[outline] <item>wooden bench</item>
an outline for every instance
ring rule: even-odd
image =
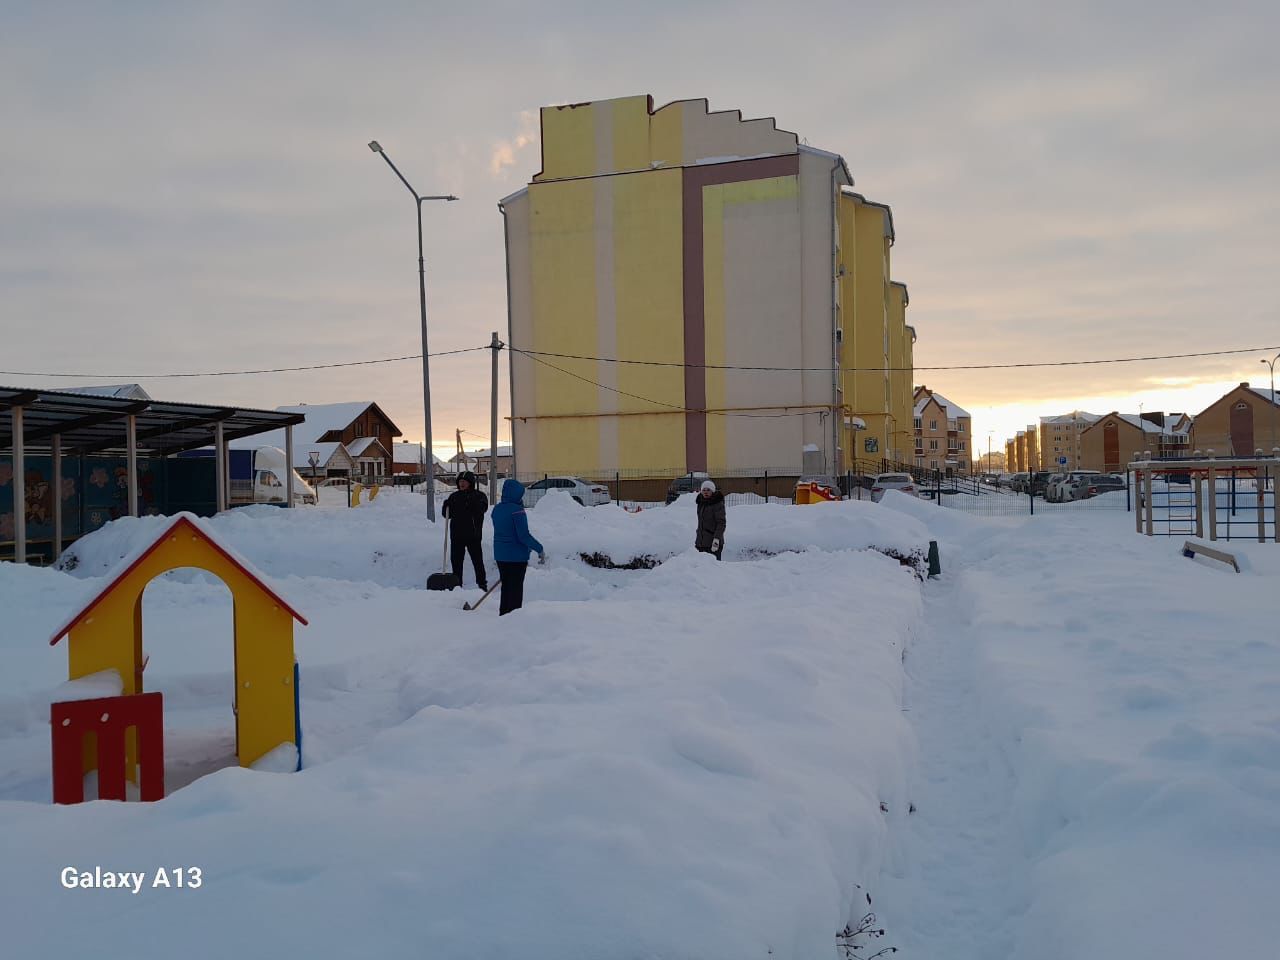
[[[1198,555],[1202,555],[1230,566],[1239,574],[1240,570],[1239,564],[1233,554],[1190,541],[1185,541],[1182,550],[1182,556],[1192,558]]]

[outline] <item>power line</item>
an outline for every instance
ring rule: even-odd
[[[1179,354],[1081,360],[938,366],[888,367],[846,367],[841,369],[847,372],[879,373],[890,372],[983,370],[1025,368],[1059,367],[1199,358],[1262,352],[1280,349],[1274,346]],[[714,370],[770,372],[799,372],[832,373],[832,367],[795,367],[707,364],[629,359],[522,350],[512,347],[513,352],[524,354],[535,359],[541,357],[649,366]]]
[[[566,375],[600,388],[634,399],[668,408],[674,412],[687,413],[699,413],[708,415],[733,416],[764,419],[812,415],[816,413],[825,413],[825,410],[813,410],[790,413],[756,414],[741,412],[701,410],[668,403],[617,389],[590,379],[550,363],[528,351],[510,348],[513,353],[524,354],[534,361]]]
[[[890,367],[848,367],[840,369],[851,373],[926,372],[1060,367],[1205,358],[1280,350],[1280,345],[1260,347],[1161,355],[1094,359],[936,366]],[[148,374],[130,373],[79,373],[0,370],[0,375],[28,377],[117,380],[147,380],[258,375],[319,370],[382,364],[422,359],[421,353],[392,357],[276,368]],[[593,356],[521,349],[510,347],[512,351],[537,360],[542,357],[595,362],[675,368],[754,372],[831,373],[831,367],[796,367],[753,365],[707,364]],[[489,350],[491,345],[428,353],[429,359]],[[651,403],[662,402],[615,391]],[[548,363],[554,369],[571,376],[577,375]],[[594,384],[604,389],[613,389],[601,384]]]
[[[407,360],[421,360],[421,353],[387,358],[286,367],[240,370],[152,374],[37,372],[0,370],[0,375],[30,377],[61,378],[86,378],[110,380],[144,380],[252,375],[317,370],[389,363]],[[465,348],[428,354],[429,359],[491,349],[487,346]]]

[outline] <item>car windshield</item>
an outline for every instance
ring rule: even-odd
[[[878,477],[878,482],[885,483],[911,483],[911,476],[904,474],[885,474]]]

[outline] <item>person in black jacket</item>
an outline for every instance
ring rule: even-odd
[[[488,589],[481,542],[485,515],[489,506],[487,496],[476,488],[476,478],[474,473],[467,471],[458,476],[458,489],[445,500],[442,509],[442,516],[449,519],[450,525],[452,571],[461,584],[465,554],[469,552],[472,560],[477,584],[482,591]]]
[[[721,560],[726,524],[726,508],[723,494],[717,491],[714,483],[710,480],[704,480],[701,486],[696,506],[698,522],[695,544],[697,551],[713,554],[717,560]]]

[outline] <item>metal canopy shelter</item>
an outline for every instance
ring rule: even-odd
[[[292,427],[305,421],[305,415],[236,407],[145,400],[0,386],[0,451],[12,450],[15,542],[14,560],[26,561],[25,475],[23,462],[27,452],[49,452],[54,459],[53,476],[61,476],[61,457],[69,451],[81,455],[106,451],[124,451],[127,457],[130,516],[137,514],[137,481],[136,458],[139,451],[161,457],[200,447],[215,447],[218,510],[227,509],[227,450],[229,441],[283,428],[286,436],[286,464],[293,464]],[[61,497],[54,497],[55,558],[61,547]],[[286,471],[286,506],[293,505],[293,471]]]

